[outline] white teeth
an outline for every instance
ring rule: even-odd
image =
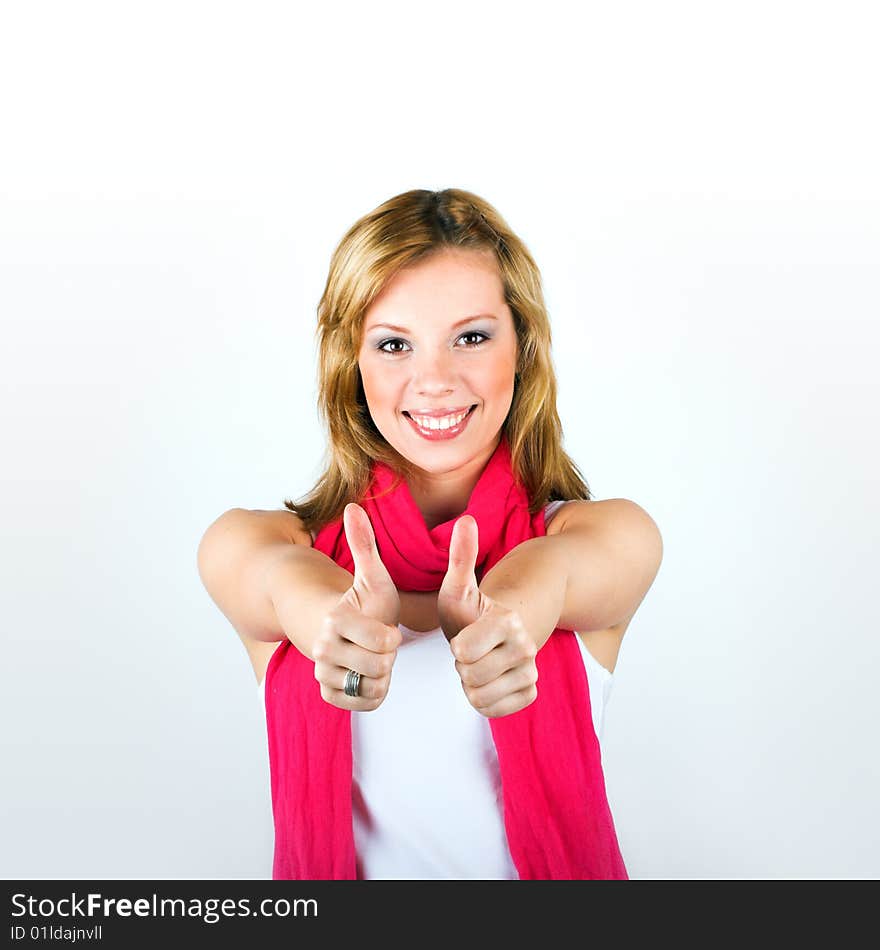
[[[457,414],[439,418],[411,416],[420,428],[432,430],[440,430],[447,429],[460,423],[467,414],[469,409]]]

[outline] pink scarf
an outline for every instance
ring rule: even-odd
[[[514,714],[488,720],[498,757],[502,785],[504,820],[509,850],[520,879],[628,879],[607,799],[598,741],[592,723],[588,682],[575,633],[556,628],[536,657],[540,687],[536,701]],[[356,879],[356,858],[353,834],[351,713],[323,701],[312,661],[285,639],[272,655],[264,681],[275,838],[273,879],[319,880]],[[455,518],[429,530],[404,480],[393,492],[374,499],[394,482],[391,467],[374,461],[371,488],[360,502],[370,518],[381,558],[399,590],[438,591],[448,566],[448,550]],[[515,545],[546,533],[543,509],[530,517],[525,489],[515,482],[507,439],[503,437],[475,486],[465,511],[476,519],[479,529],[478,580]],[[324,526],[313,545],[353,574],[354,565],[340,519]]]

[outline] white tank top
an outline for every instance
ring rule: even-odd
[[[472,708],[464,692],[442,629],[419,633],[400,625],[403,641],[398,649],[387,696],[378,710],[352,713],[353,793],[353,828],[359,879],[519,879],[507,845],[503,822],[500,772],[489,720]],[[601,746],[604,712],[611,690],[614,675],[594,658],[579,636],[577,637],[588,680],[593,728]],[[564,500],[549,503],[544,514],[547,525]],[[264,703],[264,680],[258,689]]]

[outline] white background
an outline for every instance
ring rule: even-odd
[[[877,29],[868,3],[396,3],[344,4],[176,3],[8,3],[0,15],[0,276],[2,423],[2,876],[9,878],[270,878],[272,835],[265,729],[254,675],[238,637],[199,583],[195,553],[205,527],[228,507],[275,508],[312,488],[324,445],[315,407],[315,314],[333,247],[354,219],[408,188],[465,187],[490,201],[525,241],[541,267],[550,314],[566,446],[598,498],[631,497],[655,517],[666,545],[662,569],[624,639],[605,727],[605,780],[631,878],[833,878],[878,876],[878,521],[878,264],[880,253]]]

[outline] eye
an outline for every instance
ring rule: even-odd
[[[490,337],[480,331],[469,331],[462,335],[462,339],[466,337],[477,337],[481,338],[474,343],[466,344],[470,349],[480,345]]]
[[[382,352],[394,355],[403,352],[402,350],[390,350],[385,348],[390,344],[404,343],[403,341],[397,338],[386,340],[377,345],[377,349]]]
[[[399,338],[389,338],[377,344],[376,349],[384,353],[391,355],[398,355],[403,353],[406,349],[388,348],[399,343],[404,347],[409,345]],[[490,337],[481,331],[468,331],[460,336],[459,339],[472,338],[478,338],[472,342],[465,343],[465,348],[475,349],[484,343]]]

